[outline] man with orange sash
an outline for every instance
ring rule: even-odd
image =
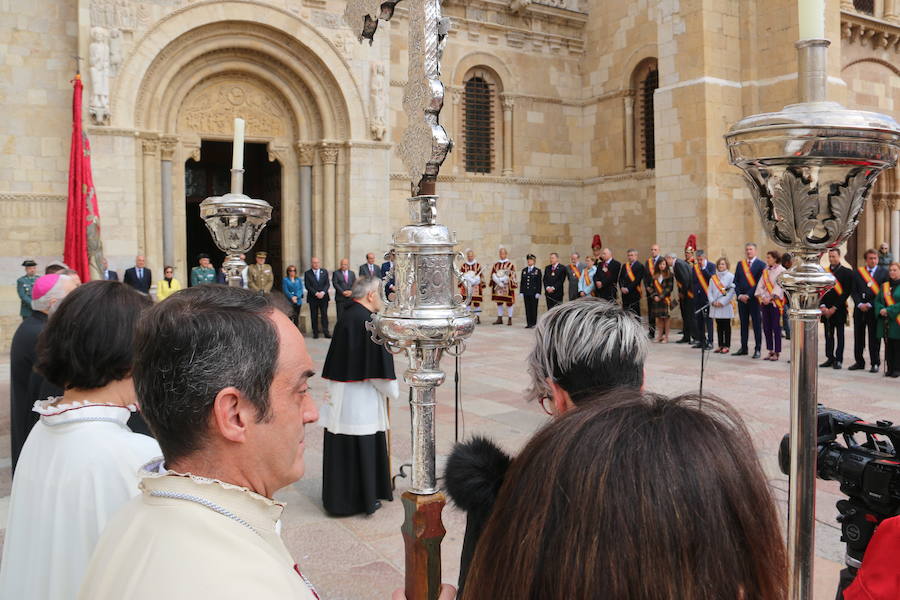
[[[579,252],[573,252],[570,257],[570,263],[566,269],[566,273],[568,284],[568,296],[569,300],[574,300],[580,298],[579,281],[583,277],[583,272],[586,268],[586,264],[582,261]]]
[[[638,255],[636,249],[630,248],[626,254],[627,258],[619,272],[618,283],[622,296],[623,308],[631,312],[640,318],[641,314],[641,309],[640,302],[643,295],[645,280],[646,282],[646,268],[638,259]]]
[[[829,270],[836,279],[834,287],[824,294],[820,300],[821,320],[824,325],[825,333],[825,347],[827,359],[818,366],[825,368],[830,367],[837,370],[842,368],[845,334],[845,327],[848,315],[847,303],[853,283],[852,271],[848,268],[841,265],[841,254],[839,249],[833,248],[828,251]]]
[[[861,370],[865,368],[864,349],[868,341],[871,373],[879,373],[881,338],[874,306],[882,285],[888,278],[887,269],[878,265],[878,254],[876,250],[870,249],[865,252],[863,265],[858,267],[854,272],[852,294],[854,309],[853,313],[854,333],[854,363],[847,370]]]
[[[691,290],[693,294],[693,311],[696,325],[695,329],[697,341],[691,346],[695,348],[711,349],[713,340],[713,322],[709,315],[708,292],[711,278],[715,272],[715,267],[711,262],[707,261],[704,250],[697,249],[695,253],[695,261],[692,267]]]
[[[693,309],[693,302],[694,294],[691,288],[693,273],[694,253],[697,243],[696,235],[691,234],[687,239],[684,250],[684,259],[680,259],[671,254],[668,260],[675,276],[678,290],[682,321],[682,337],[675,343],[691,343],[699,339],[699,335],[694,329],[696,320]]]
[[[654,288],[654,278],[655,266],[659,260],[665,260],[661,255],[659,245],[653,244],[650,248],[650,255],[644,263],[645,269],[644,290],[648,292]],[[656,338],[655,318],[648,318],[649,332],[649,338],[652,340]],[[648,299],[648,316],[650,311],[649,306],[650,298],[651,294],[644,294]]]
[[[749,327],[752,322],[755,346],[752,357],[757,360],[760,356],[762,341],[761,315],[759,303],[755,295],[756,288],[766,266],[765,262],[757,257],[757,245],[749,241],[745,246],[745,259],[740,261],[736,267],[734,275],[735,294],[737,300],[740,323],[740,334],[741,346],[734,356],[748,355]]]

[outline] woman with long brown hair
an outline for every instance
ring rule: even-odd
[[[662,343],[668,343],[670,312],[674,283],[673,273],[665,259],[660,259],[655,263],[651,277],[652,286],[649,290],[649,305],[648,310],[650,319],[655,319],[657,336],[656,341]]]
[[[776,507],[747,429],[734,409],[714,398],[686,395],[672,399],[659,395],[619,389],[553,421],[530,441],[507,473],[469,571],[463,596],[464,600],[497,599],[584,600],[598,598],[617,600],[781,600],[786,597],[787,577],[786,557]]]

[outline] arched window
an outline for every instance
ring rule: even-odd
[[[656,59],[647,59],[636,68],[632,80],[632,84],[635,91],[634,130],[634,145],[636,152],[636,157],[639,168],[648,169],[655,169],[655,149],[654,134],[655,130],[654,109],[654,94],[659,85],[659,77]]]
[[[853,0],[854,9],[858,12],[870,15],[874,15],[875,11],[875,0]]]
[[[496,95],[494,85],[486,74],[475,71],[465,82],[463,105],[463,137],[465,152],[465,171],[473,173],[491,173],[494,169],[494,154]]]

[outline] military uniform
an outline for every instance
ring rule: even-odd
[[[274,274],[271,265],[265,264],[253,264],[248,267],[247,280],[248,289],[265,293],[271,292],[274,282]],[[256,254],[256,257],[265,259],[268,254],[260,252]]]
[[[37,279],[37,275],[23,275],[17,279],[17,291],[21,302],[20,315],[23,320],[32,315],[31,303],[32,299],[32,291],[34,283]],[[23,267],[36,266],[35,261],[27,260],[22,263]]]
[[[542,280],[542,274],[540,268],[536,266],[526,266],[521,273],[520,284],[519,288],[524,300],[526,316],[526,328],[532,328],[537,324],[538,301],[541,294]],[[534,259],[534,255],[528,255],[528,258]]]
[[[191,287],[206,284],[215,283],[216,277],[216,273],[214,268],[210,267],[206,268],[198,266],[192,268],[190,278]]]

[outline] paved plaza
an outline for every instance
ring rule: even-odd
[[[403,544],[399,529],[403,515],[398,496],[371,517],[329,518],[321,507],[322,428],[314,424],[307,429],[306,477],[277,496],[288,504],[284,519],[283,537],[300,566],[316,585],[323,599],[387,599],[393,590],[402,586]],[[548,418],[538,405],[523,403],[522,392],[527,383],[524,360],[534,338],[517,317],[513,327],[480,324],[460,361],[461,406],[460,436],[489,435],[514,454]],[[788,347],[781,362],[773,363],[741,357],[709,355],[704,384],[705,390],[727,399],[742,413],[752,431],[757,450],[783,510],[786,502],[787,479],[777,468],[777,447],[788,426]],[[900,383],[863,371],[851,371],[819,370],[819,401],[869,419],[888,419],[900,423]],[[841,497],[835,483],[818,481],[818,501],[816,599],[832,599],[844,551],[835,522],[835,502]],[[701,352],[671,343],[652,347],[646,371],[647,389],[669,394],[698,390]],[[0,526],[5,526],[10,486],[9,451],[9,376],[8,355],[0,357]],[[438,393],[438,452],[441,463],[454,442],[454,358],[444,358],[447,381]],[[464,514],[449,505],[443,514],[447,533],[443,546],[443,580],[455,583],[465,524]],[[391,405],[393,460],[394,472],[410,455],[409,410],[405,401]],[[322,366],[329,340],[306,339],[317,365]],[[311,390],[320,399],[324,391],[324,382],[316,379]],[[852,358],[852,330],[848,330],[848,352]],[[403,372],[404,359],[396,359],[398,375]],[[405,489],[406,481],[398,478],[398,494]]]

